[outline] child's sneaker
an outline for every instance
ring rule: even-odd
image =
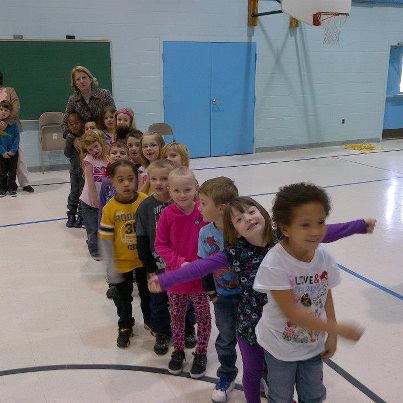
[[[83,224],[83,218],[80,216],[78,216],[77,219],[74,224],[74,228],[82,228]]]
[[[100,253],[97,251],[95,252],[90,253],[91,257],[96,261],[102,261],[102,257]]]
[[[154,352],[158,355],[165,355],[168,351],[169,347],[170,339],[169,337],[161,334],[156,334],[156,341],[154,347]]]
[[[11,197],[16,197],[17,195],[17,191],[15,190],[9,190],[8,193]]]
[[[179,375],[182,371],[183,366],[183,362],[185,359],[185,353],[182,351],[176,351],[176,350],[171,354],[171,359],[168,365],[168,370],[171,374],[175,375]]]
[[[67,222],[66,221],[66,226],[67,228],[71,228],[75,226],[76,220],[76,219],[75,215],[68,215]]]
[[[117,339],[117,346],[120,348],[127,348],[130,343],[130,339],[133,335],[133,331],[132,328],[119,328],[119,333]]]
[[[5,197],[6,195],[6,191],[4,190],[0,190],[0,197]]]
[[[192,326],[187,329],[185,329],[185,347],[188,349],[194,348],[196,345],[197,341],[195,333],[195,329],[194,326]]]
[[[206,372],[207,359],[207,355],[201,355],[194,353],[193,352],[194,358],[193,363],[191,368],[190,373],[191,378],[198,379],[204,376]]]
[[[226,402],[228,399],[231,392],[235,387],[235,381],[232,381],[226,378],[220,378],[215,387],[212,393],[212,401],[217,403]]]

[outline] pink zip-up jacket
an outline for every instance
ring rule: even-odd
[[[180,270],[183,262],[191,262],[197,259],[198,247],[198,238],[200,229],[206,225],[199,210],[199,201],[197,201],[191,214],[186,214],[174,204],[172,204],[164,209],[159,219],[157,226],[156,237],[154,245],[156,251],[165,263],[167,272],[174,270]],[[203,292],[201,279],[197,279],[179,284],[168,288],[168,291],[183,294],[199,293]]]

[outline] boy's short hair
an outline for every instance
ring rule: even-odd
[[[11,103],[9,101],[5,100],[4,100],[0,102],[0,106],[4,108],[10,110],[8,111],[12,112],[13,108]]]
[[[215,205],[223,204],[227,204],[235,198],[239,196],[237,188],[233,180],[227,177],[221,176],[219,177],[213,178],[206,181],[200,186],[199,192],[207,196],[212,199]]]
[[[137,139],[141,140],[142,136],[143,136],[143,132],[137,129],[131,128],[130,129],[126,134],[126,141],[129,137],[133,137]]]
[[[175,165],[170,161],[166,159],[161,159],[153,161],[147,168],[148,172],[149,172],[154,169],[166,169],[170,172],[175,169]]]
[[[118,140],[114,142],[110,145],[110,149],[109,151],[113,149],[111,148],[123,148],[127,150],[128,150],[127,144],[122,140]]]

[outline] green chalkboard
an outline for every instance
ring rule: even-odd
[[[3,73],[5,86],[14,87],[21,101],[20,120],[36,120],[43,112],[54,111],[64,112],[68,98],[72,93],[70,79],[71,69],[78,64],[87,67],[98,80],[100,88],[112,90],[110,47],[110,41],[78,41],[74,40],[56,41],[21,40],[0,40],[0,69]]]

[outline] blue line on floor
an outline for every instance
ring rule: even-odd
[[[383,291],[400,300],[403,300],[403,295],[400,294],[381,285],[347,268],[340,264],[337,265],[342,269],[342,270],[367,283]]]
[[[8,224],[4,224],[0,225],[0,228],[11,227],[26,225],[41,223],[44,223],[58,221],[66,220],[66,217],[62,217],[64,218],[57,218],[41,220],[33,221],[22,222],[18,223]]]

